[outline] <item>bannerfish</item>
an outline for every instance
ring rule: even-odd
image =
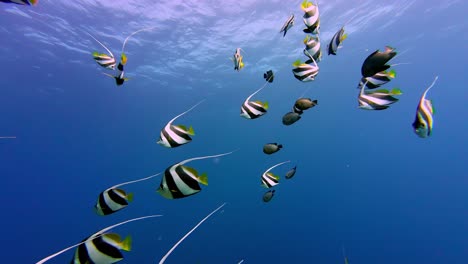
[[[174,148],[188,143],[192,141],[191,135],[192,136],[196,135],[192,126],[188,128],[183,125],[174,125],[172,124],[176,119],[189,112],[204,101],[204,99],[186,111],[178,115],[169,121],[166,125],[161,131],[159,140],[156,143],[160,145],[169,148]]]
[[[434,86],[439,76],[436,76],[433,82],[425,91],[421,97],[419,103],[417,107],[415,120],[412,125],[415,133],[421,138],[425,138],[431,136],[433,128],[433,115],[434,111],[433,106],[431,100],[426,99],[427,92]]]
[[[107,46],[106,46],[98,40],[92,35],[90,33],[86,32],[86,33],[103,47],[108,53],[109,54],[104,53],[100,53],[96,51],[92,53],[93,57],[94,60],[101,66],[108,69],[114,70],[116,66],[116,60],[114,55]]]
[[[160,261],[159,264],[163,264],[169,256],[178,246],[181,243],[204,222],[215,213],[221,209],[226,203],[223,203],[223,204],[209,214],[204,218],[187,233],[166,253]]]
[[[102,73],[105,75],[109,77],[114,78],[117,86],[119,86],[123,85],[124,82],[129,80],[129,78],[124,77],[124,72],[122,71],[120,71],[118,75],[114,76],[110,74],[106,73]]]
[[[344,33],[344,27],[342,27],[339,31],[335,33],[327,47],[328,51],[328,55],[336,55],[338,49],[341,48],[341,45],[343,41],[347,38],[347,34]]]
[[[274,143],[268,143],[263,146],[263,151],[264,153],[269,155],[278,152],[283,147],[282,144]]]
[[[201,191],[199,183],[204,185],[208,185],[208,179],[206,173],[201,175],[193,168],[183,165],[186,163],[197,160],[220,157],[231,154],[235,151],[211,156],[205,156],[188,159],[175,164],[169,167],[165,170],[164,175],[157,190],[158,193],[165,198],[170,199],[178,199],[187,197],[195,194]]]
[[[315,80],[315,78],[318,74],[319,72],[319,68],[317,64],[313,58],[311,59],[313,60],[309,60],[304,63],[303,63],[299,60],[295,61],[293,64],[294,67],[292,71],[294,75],[295,78],[303,82],[307,82]],[[313,62],[314,64],[311,63]]]
[[[297,99],[293,107],[293,111],[296,113],[301,114],[306,110],[316,106],[318,104],[318,100],[312,100],[309,98],[301,98]]]
[[[398,89],[394,89],[390,91],[385,89],[381,89],[376,91],[372,91],[366,92],[364,90],[365,84],[361,89],[360,93],[358,97],[359,108],[367,110],[383,110],[388,108],[392,104],[399,100],[392,95],[400,95],[403,93]]]
[[[39,0],[0,0],[0,2],[8,3],[12,3],[20,5],[37,5],[38,1]]]
[[[295,166],[295,167],[288,171],[285,176],[286,179],[290,179],[295,175],[297,166]]]
[[[303,17],[303,20],[306,27],[303,31],[306,33],[319,34],[320,26],[320,21],[318,4],[314,5],[313,3],[306,0],[304,0],[301,5],[301,8],[305,13]]]
[[[294,14],[291,14],[283,25],[280,31],[280,33],[283,32],[283,36],[284,38],[287,32],[294,24],[294,18],[295,20]]]
[[[276,190],[268,190],[263,196],[263,202],[270,202],[274,195],[275,191]]]
[[[279,184],[279,176],[275,175],[269,171],[276,167],[286,163],[288,163],[291,161],[286,161],[277,164],[273,166],[268,169],[263,173],[261,178],[262,186],[266,188],[270,188]]]
[[[264,72],[263,78],[264,76],[265,80],[271,83],[272,83],[274,79],[274,75],[272,70],[268,70],[265,74]]]
[[[231,59],[234,63],[234,70],[240,71],[244,66],[243,60],[243,56],[241,54],[241,48],[237,48],[232,58]]]
[[[318,62],[320,61],[322,56],[321,47],[320,41],[318,35],[317,36],[313,36],[307,35],[304,40],[305,48],[303,51],[304,54],[310,58],[308,59],[313,59]]]
[[[131,202],[133,199],[133,193],[127,193],[123,190],[118,188],[121,186],[138,182],[147,180],[162,174],[160,173],[153,175],[140,179],[122,183],[113,186],[105,190],[99,194],[97,202],[95,205],[96,214],[101,215],[109,215],[114,213],[128,206],[128,202]]]
[[[288,126],[293,124],[299,120],[300,118],[301,120],[301,115],[299,113],[295,112],[288,112],[283,116],[282,121],[283,124]]]
[[[396,77],[396,72],[392,69],[393,70],[380,72],[372,76],[368,77],[363,77],[360,82],[358,86],[358,88],[359,88],[367,82],[366,87],[366,88],[370,89],[374,89],[379,87],[387,83]]]
[[[82,264],[99,263],[115,263],[116,261],[112,262],[112,257],[114,260],[116,256],[110,254],[108,250],[112,250],[114,252],[114,248],[123,249],[130,249],[131,243],[130,239],[124,240],[119,243],[119,239],[114,235],[108,236],[104,239],[100,239],[105,243],[98,243],[99,247],[95,246],[94,243],[99,238],[104,237],[110,233],[106,233],[106,232],[118,226],[132,222],[150,218],[160,217],[163,215],[149,215],[146,216],[130,219],[113,225],[105,228],[90,236],[86,239],[79,243],[66,248],[58,252],[48,256],[35,263],[38,264],[42,264],[55,257],[71,249],[84,245],[80,251],[79,255],[78,252],[79,249],[76,250],[75,255],[71,262],[77,264],[84,263]],[[107,262],[109,259],[110,256],[111,262]],[[121,251],[117,253],[121,255]],[[77,254],[78,254],[78,259],[76,259]]]
[[[361,70],[362,77],[370,77],[380,72],[387,70],[391,66],[386,64],[389,60],[390,60],[398,53],[394,51],[395,49],[389,46],[386,46],[384,51],[382,53],[378,50],[377,50],[368,56],[363,63]]]
[[[263,89],[266,85],[266,82],[262,87],[253,93],[248,97],[246,99],[242,105],[241,108],[240,116],[241,116],[247,119],[255,119],[267,113],[267,109],[269,108],[268,102],[254,101],[249,101],[253,96]]]

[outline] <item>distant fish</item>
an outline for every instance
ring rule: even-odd
[[[265,80],[271,83],[272,83],[274,79],[274,75],[272,70],[268,70],[265,74],[264,72],[263,78],[264,76]]]
[[[299,113],[293,112],[288,112],[283,116],[282,121],[283,124],[288,126],[293,124],[299,120],[300,118],[301,120],[301,115]]]
[[[295,20],[294,14],[291,14],[283,25],[280,31],[280,33],[283,32],[283,36],[284,38],[287,32],[294,24],[294,18]]]
[[[185,160],[168,167],[165,171],[159,187],[157,190],[158,193],[165,198],[170,199],[175,199],[184,198],[195,194],[201,191],[199,183],[206,185],[208,185],[208,179],[206,174],[199,175],[199,174],[195,169],[190,167],[184,166],[184,164],[192,161],[204,159],[213,158],[224,156],[233,153],[234,151],[226,153],[210,156],[206,156],[193,158]]]
[[[248,97],[246,99],[242,105],[241,108],[240,116],[241,116],[247,119],[255,119],[260,117],[267,113],[267,109],[269,108],[268,102],[254,101],[249,101],[253,96],[263,89],[266,85],[266,82],[262,87],[253,93]]]
[[[369,110],[383,110],[388,108],[392,104],[399,100],[392,95],[402,95],[401,91],[398,89],[394,89],[390,91],[383,89],[375,91],[369,92],[364,92],[364,86],[362,86],[361,91],[358,97],[359,108]]]
[[[122,186],[129,184],[147,180],[162,174],[160,173],[153,175],[140,179],[122,183],[113,186],[105,190],[99,194],[97,202],[95,206],[96,213],[100,215],[109,215],[114,213],[128,206],[128,202],[131,202],[133,199],[133,194],[131,193],[127,194],[124,190],[118,188]]]
[[[197,106],[205,100],[202,100],[192,107],[186,111],[178,115],[169,121],[166,125],[161,131],[159,140],[156,143],[160,145],[169,148],[174,148],[188,143],[192,141],[191,136],[195,135],[192,125],[188,128],[183,125],[173,125],[172,123],[178,118],[192,110]]]
[[[93,263],[108,264],[115,263],[121,261],[124,257],[120,250],[129,251],[131,250],[131,237],[127,236],[122,242],[119,235],[115,233],[108,233],[101,236],[95,237],[90,237],[83,240],[84,244],[79,245],[75,252],[74,258],[72,259],[71,263],[76,264],[86,264]]]
[[[347,34],[344,33],[344,27],[342,27],[339,31],[335,33],[327,47],[328,51],[328,55],[336,55],[337,51],[341,46],[340,46],[345,39],[347,38]]]
[[[318,62],[321,60],[322,54],[320,41],[318,35],[317,36],[313,36],[307,35],[303,41],[305,45],[304,54],[310,58],[308,59],[313,59]]]
[[[160,261],[159,264],[163,264],[165,261],[169,256],[179,245],[181,243],[204,222],[215,213],[223,207],[226,203],[223,203],[222,205],[213,211],[204,218],[187,233],[166,253]]]
[[[39,0],[0,0],[0,2],[8,3],[12,3],[22,5],[37,5],[38,1]]]
[[[417,107],[415,120],[412,125],[415,133],[421,138],[425,138],[431,136],[433,128],[433,115],[434,111],[433,106],[431,100],[426,99],[427,92],[434,86],[439,76],[436,76],[433,82],[425,91],[421,97],[419,103]]]
[[[389,82],[390,81],[395,78],[396,74],[397,73],[393,70],[389,70],[391,71],[385,71],[377,73],[375,75],[368,77],[363,77],[360,82],[358,86],[358,88],[359,88],[367,82],[366,87],[366,88],[370,89],[374,89],[379,87]]]
[[[264,153],[269,155],[278,152],[283,147],[282,144],[274,143],[268,143],[263,146],[263,151]]]
[[[301,5],[301,8],[305,13],[303,17],[303,20],[306,27],[303,31],[306,33],[319,34],[320,26],[320,21],[318,4],[314,5],[313,3],[306,0],[304,0]]]
[[[301,114],[306,110],[316,106],[318,104],[318,100],[312,100],[309,98],[301,98],[297,99],[293,107],[293,111],[296,113]]]
[[[111,226],[107,227],[92,235],[83,241],[79,243],[66,248],[58,252],[48,256],[40,261],[36,262],[36,264],[42,264],[55,257],[69,250],[79,246],[84,245],[86,250],[89,248],[89,251],[80,250],[81,254],[79,254],[79,261],[84,260],[84,262],[76,262],[75,257],[72,261],[72,263],[88,263],[86,264],[95,263],[115,263],[113,262],[103,262],[102,260],[99,262],[93,262],[93,260],[100,259],[103,255],[106,256],[108,251],[104,250],[105,252],[98,251],[101,246],[97,247],[93,246],[93,241],[98,238],[105,236],[107,231],[124,224],[132,222],[150,218],[160,217],[163,215],[151,215],[135,218],[121,222]],[[110,245],[106,245],[106,248],[112,250],[117,246],[114,243],[110,243]],[[108,238],[105,240],[112,240],[112,235]],[[124,248],[123,246],[129,246],[122,243],[122,249]],[[117,247],[120,247],[118,242]],[[125,242],[128,243],[129,241]]]
[[[243,56],[241,54],[241,48],[237,48],[234,53],[233,58],[230,59],[234,62],[234,70],[240,71],[244,66],[243,60]]]
[[[313,81],[318,74],[319,72],[319,67],[313,58],[310,62],[310,60],[303,63],[299,60],[295,61],[293,64],[294,67],[292,71],[294,75],[295,78],[303,82]],[[314,64],[311,63],[313,62]]]
[[[396,56],[397,52],[394,51],[395,49],[389,46],[386,46],[384,51],[382,53],[378,50],[377,50],[368,56],[363,63],[361,70],[361,73],[363,77],[370,77],[380,72],[382,72],[390,68],[390,65],[385,64],[390,60],[395,56]]]
[[[270,188],[279,184],[279,176],[275,175],[269,171],[276,167],[286,163],[288,163],[291,161],[284,161],[286,162],[282,162],[275,165],[266,170],[262,175],[261,179],[262,183],[262,186],[266,188]]]
[[[285,176],[286,179],[290,179],[295,175],[297,166],[295,166],[295,167],[288,171]]]
[[[276,190],[268,190],[263,196],[262,200],[264,201],[262,202],[270,202],[274,195],[275,191]]]
[[[116,83],[117,86],[121,86],[124,82],[129,80],[129,78],[124,77],[124,72],[122,71],[120,71],[118,75],[114,76],[110,74],[106,73],[102,73],[107,76],[115,79]]]

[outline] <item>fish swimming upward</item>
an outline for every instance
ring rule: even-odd
[[[0,0],[0,2],[7,3],[11,3],[21,5],[37,5],[38,1],[39,0]]]
[[[241,116],[247,119],[255,119],[260,117],[267,113],[267,108],[268,110],[269,106],[267,102],[253,101],[249,101],[253,96],[259,92],[265,87],[268,82],[266,82],[262,87],[253,93],[248,97],[246,99],[242,105],[241,108],[240,116]]]
[[[347,38],[347,34],[344,33],[344,27],[342,27],[339,31],[335,33],[327,47],[328,51],[328,55],[336,55],[338,49],[341,48],[341,45],[343,41]]]
[[[241,48],[237,48],[232,58],[230,59],[233,61],[234,65],[234,70],[240,71],[244,66],[243,60],[243,56],[241,54]]]
[[[299,60],[295,61],[293,64],[294,67],[292,71],[294,75],[295,78],[303,82],[307,82],[315,80],[315,77],[318,75],[319,71],[319,67],[314,59],[312,57],[312,60],[307,61],[303,63]]]
[[[109,54],[104,53],[100,53],[96,51],[92,53],[93,57],[94,60],[102,67],[109,69],[114,70],[116,66],[116,60],[113,53],[110,50],[110,49],[98,40],[92,35],[90,33],[86,32],[86,33],[103,47],[108,53]]]
[[[291,14],[283,25],[280,31],[280,33],[283,32],[283,36],[284,38],[287,32],[294,24],[294,14]]]
[[[82,246],[81,249],[77,248],[75,255],[71,262],[77,264],[86,264],[97,263],[101,264],[114,263],[122,259],[120,256],[122,256],[121,252],[116,253],[115,249],[129,250],[131,246],[131,241],[128,237],[126,240],[120,241],[117,234],[110,234],[106,232],[116,227],[132,222],[150,218],[160,217],[163,215],[150,215],[146,216],[130,219],[105,228],[90,236],[86,239],[79,243],[66,248],[39,261],[35,264],[42,264],[55,257],[73,248]]]
[[[365,85],[362,85],[360,93],[358,97],[359,108],[367,110],[383,110],[388,108],[392,104],[399,100],[392,95],[402,95],[401,91],[398,89],[394,89],[390,91],[383,89],[375,91],[366,92],[364,89]]]
[[[208,185],[208,179],[206,174],[199,175],[197,171],[193,168],[188,167],[183,165],[186,163],[197,160],[220,157],[231,154],[236,151],[210,156],[206,156],[193,158],[185,160],[168,167],[165,171],[159,187],[157,190],[158,193],[165,198],[170,199],[178,199],[187,197],[195,194],[201,191],[199,183],[206,185]]]
[[[305,45],[304,54],[310,58],[308,59],[313,59],[318,62],[320,61],[322,56],[321,47],[320,41],[318,35],[317,36],[313,36],[307,35],[303,41]]]
[[[288,163],[291,161],[287,161],[276,164],[268,169],[263,173],[261,178],[262,186],[266,188],[270,188],[279,184],[279,181],[280,177],[270,172],[270,170],[274,169],[276,167],[286,163]]]
[[[206,100],[202,100],[192,107],[186,111],[178,115],[169,121],[166,125],[161,131],[159,140],[156,143],[160,145],[169,148],[174,148],[188,143],[192,141],[191,136],[196,135],[192,127],[187,128],[186,126],[182,125],[173,125],[172,123],[178,118],[192,110]]]
[[[320,26],[320,21],[318,4],[314,5],[313,3],[306,0],[304,0],[301,5],[301,9],[306,13],[303,16],[303,20],[306,27],[303,31],[306,33],[319,34]]]
[[[361,70],[362,77],[370,77],[380,72],[381,72],[385,71],[391,67],[392,66],[385,64],[390,60],[395,56],[396,56],[397,52],[394,51],[395,49],[389,46],[386,46],[384,51],[382,53],[378,50],[377,50],[368,56],[363,63]]]
[[[122,71],[120,71],[118,75],[114,76],[110,74],[106,73],[102,73],[105,75],[109,77],[114,78],[117,86],[123,85],[124,82],[129,80],[129,78],[124,77],[124,72]]]
[[[370,89],[374,89],[379,87],[389,82],[396,77],[396,73],[393,69],[389,71],[385,71],[377,73],[375,75],[368,77],[363,77],[360,82],[358,86],[359,90],[363,84],[366,83],[366,87],[364,88]]]
[[[419,137],[424,138],[431,136],[433,128],[433,122],[434,124],[433,115],[434,111],[433,106],[431,100],[426,99],[427,92],[434,86],[439,76],[436,76],[433,82],[425,91],[421,97],[419,103],[417,107],[415,120],[412,125],[414,131]]]

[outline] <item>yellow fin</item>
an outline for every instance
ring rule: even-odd
[[[263,107],[266,109],[270,108],[269,107],[268,101],[267,103],[266,100],[263,104]]]
[[[294,63],[293,61],[293,66],[297,67],[301,65],[302,63],[300,59],[296,60]]]
[[[345,40],[348,36],[348,34],[343,34],[345,35],[342,35],[341,39],[340,37],[340,42]]]
[[[121,56],[121,63],[122,65],[126,65],[128,59],[127,58],[126,54],[124,53],[122,53]]]
[[[132,239],[130,235],[126,237],[121,243],[122,250],[129,251],[131,250],[131,247]]]
[[[198,177],[198,172],[193,168],[185,166],[182,165],[182,168],[187,171],[191,173],[195,176]]]
[[[192,126],[190,126],[187,132],[188,134],[194,136],[192,135],[196,135],[195,134],[194,130]]]
[[[130,202],[134,201],[133,200],[133,196],[134,198],[133,193],[128,193],[126,196],[127,200]]]
[[[396,88],[395,88],[391,90],[391,94],[396,95],[401,95],[402,93],[402,91],[400,89]]]
[[[396,73],[394,69],[392,69],[392,70],[388,72],[388,76],[391,78],[395,78],[396,77]]]
[[[188,130],[186,126],[184,125],[174,125],[177,127],[185,131],[187,131]]]
[[[239,65],[239,68],[243,68],[244,67],[244,63],[241,61]]]
[[[204,185],[208,185],[208,180],[207,173],[203,173],[202,175],[197,178],[200,183]]]
[[[91,54],[95,57],[98,57],[100,54],[96,51],[95,51]]]
[[[377,90],[370,92],[371,94],[374,93],[382,93],[389,94],[390,92],[386,89],[380,89],[378,90]]]
[[[105,234],[102,236],[117,243],[120,243],[121,238],[120,235],[119,235],[116,233],[107,233],[109,234]]]
[[[303,41],[305,45],[309,40],[309,35],[306,35],[306,36]]]

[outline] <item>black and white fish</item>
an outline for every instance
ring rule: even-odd
[[[117,86],[119,86],[123,84],[124,82],[129,80],[129,78],[124,77],[124,73],[123,71],[119,71],[119,74],[115,76],[112,75],[107,73],[102,73],[105,75],[109,77],[114,78]]]
[[[314,59],[312,57],[312,60],[307,61],[303,63],[299,60],[295,61],[293,64],[294,67],[292,71],[294,75],[295,78],[303,82],[307,82],[315,80],[315,77],[318,75],[319,71],[319,67]]]
[[[275,191],[276,190],[268,190],[263,196],[262,198],[263,202],[270,202],[274,195]]]
[[[431,136],[433,128],[433,122],[434,124],[433,115],[434,111],[433,106],[431,100],[426,99],[427,92],[434,86],[439,76],[436,76],[433,82],[425,91],[421,97],[419,103],[417,107],[415,120],[412,125],[414,131],[419,137],[424,138]]]
[[[39,0],[0,0],[0,2],[8,3],[12,3],[20,5],[37,5],[38,1]]]
[[[55,257],[71,249],[84,245],[84,250],[80,250],[79,258],[78,260],[74,257],[70,263],[81,263],[85,264],[96,263],[104,264],[109,263],[116,263],[114,262],[107,262],[102,259],[109,259],[108,250],[112,250],[117,247],[123,249],[130,246],[130,241],[123,243],[111,243],[105,245],[101,244],[98,249],[95,245],[93,241],[106,235],[106,232],[116,227],[132,222],[150,218],[160,217],[163,215],[150,215],[146,216],[130,219],[113,225],[105,228],[90,236],[86,239],[79,243],[66,248],[58,252],[48,256],[35,263],[38,264],[42,264]],[[112,235],[103,241],[107,243],[106,240],[114,240]],[[100,251],[102,245],[107,249]],[[121,239],[117,239],[117,241]]]
[[[286,162],[282,162],[275,165],[266,170],[262,175],[261,179],[262,183],[262,186],[266,188],[270,188],[279,184],[279,181],[280,177],[270,172],[270,170],[274,169],[274,168],[286,163],[288,163],[291,161],[284,161]]]
[[[282,118],[282,122],[283,124],[288,126],[293,124],[299,120],[300,118],[301,120],[301,115],[299,113],[295,112],[287,112]]]
[[[385,71],[377,73],[375,75],[368,77],[362,77],[362,78],[358,86],[359,90],[363,84],[366,83],[366,88],[369,89],[374,89],[379,87],[387,83],[396,77],[396,73],[393,69],[389,71]]]
[[[306,110],[316,106],[318,104],[318,100],[312,100],[309,98],[301,98],[297,99],[293,107],[293,111],[296,113],[301,114]]]
[[[96,51],[92,53],[93,57],[94,60],[101,66],[108,69],[114,70],[116,66],[116,60],[114,55],[107,46],[106,46],[98,40],[92,35],[90,33],[86,32],[86,33],[102,46],[108,53],[109,54],[104,53],[100,53]]]
[[[390,91],[385,89],[381,89],[376,91],[370,91],[366,92],[364,89],[365,85],[361,87],[360,93],[358,97],[359,108],[367,110],[383,110],[388,108],[392,104],[399,100],[393,96],[395,95],[402,95],[401,91],[398,89],[394,89]]]
[[[283,145],[282,144],[274,143],[268,143],[263,146],[263,151],[264,153],[269,155],[278,152],[281,148],[282,150]]]
[[[179,245],[181,243],[204,222],[209,218],[215,213],[221,209],[226,203],[223,203],[222,205],[217,208],[209,214],[204,218],[187,233],[166,253],[160,261],[159,264],[163,264],[169,256]]]
[[[241,48],[237,48],[234,53],[233,58],[231,58],[234,64],[234,70],[240,71],[244,66],[243,60],[243,56],[241,54]]]
[[[305,48],[303,51],[304,54],[310,58],[308,59],[313,59],[318,62],[321,60],[322,54],[320,41],[318,35],[317,36],[313,36],[307,35],[304,40]]]
[[[295,175],[297,166],[295,166],[295,167],[288,171],[285,176],[286,179],[290,179]]]
[[[254,101],[250,101],[251,98],[260,91],[266,86],[267,82],[262,86],[262,87],[253,93],[248,97],[246,99],[242,105],[241,108],[240,116],[241,116],[247,119],[255,119],[266,114],[269,107],[268,102]]]
[[[91,263],[110,264],[115,263],[121,261],[124,257],[120,250],[129,251],[131,250],[131,237],[127,236],[123,241],[118,234],[114,233],[108,233],[101,236],[94,237],[90,237],[83,240],[84,244],[79,245],[75,252],[74,258],[72,259],[71,264],[86,264]]]
[[[370,77],[380,72],[381,72],[385,71],[391,67],[392,66],[385,64],[394,57],[397,53],[394,48],[390,47],[391,46],[386,46],[384,51],[382,53],[378,50],[377,50],[368,56],[363,63],[361,70],[362,77]]]
[[[306,27],[303,31],[306,33],[319,34],[320,28],[320,21],[318,3],[315,5],[311,2],[304,0],[301,5],[301,8],[305,13],[303,17],[303,20]]]
[[[205,100],[202,100],[192,107],[186,111],[178,115],[169,121],[166,125],[161,131],[159,140],[156,143],[160,145],[169,148],[174,148],[188,143],[192,141],[191,136],[195,135],[192,125],[188,128],[183,125],[173,125],[172,123],[178,118],[192,110],[197,106]]]
[[[347,38],[347,34],[344,33],[344,25],[339,31],[335,33],[327,47],[328,53],[328,55],[336,55],[337,51],[341,46],[342,42]]]
[[[294,18],[295,20],[294,14],[291,14],[283,25],[280,31],[280,33],[283,32],[283,37],[285,36],[287,32],[294,24]]]
[[[153,175],[140,179],[122,183],[113,186],[105,190],[99,194],[97,202],[95,206],[96,213],[100,215],[109,215],[114,213],[128,206],[128,202],[131,202],[133,199],[133,193],[127,193],[123,190],[118,187],[122,187],[121,186],[147,180],[155,177],[161,174],[160,173]]]
[[[183,165],[186,163],[197,160],[220,157],[231,154],[235,151],[211,156],[206,156],[193,158],[185,160],[168,167],[165,171],[159,187],[157,190],[158,193],[165,198],[170,199],[178,199],[187,197],[195,194],[201,191],[199,183],[204,185],[208,185],[208,179],[206,173],[201,175],[193,168]]]
[[[274,79],[274,75],[272,70],[268,70],[263,76],[265,80],[271,83],[272,83]]]

